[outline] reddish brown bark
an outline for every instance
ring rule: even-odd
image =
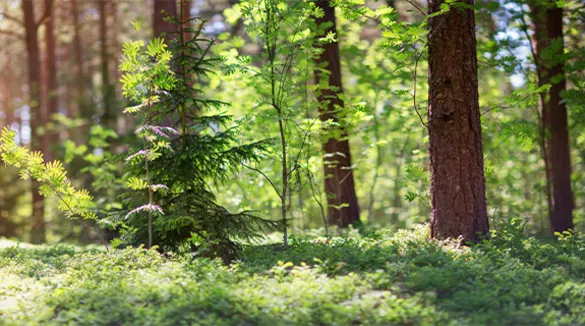
[[[536,68],[539,87],[549,83],[549,77],[542,54],[548,46],[548,39],[546,17],[546,8],[539,3],[540,0],[535,1],[528,1],[528,5],[530,9],[530,17],[532,21],[532,25],[533,33],[531,41],[532,45],[532,53]],[[545,165],[546,185],[545,191],[547,200],[547,205],[549,217],[553,215],[552,188],[552,175],[550,157],[550,113],[546,93],[541,93],[538,108],[540,116],[540,144],[542,156]]]
[[[429,96],[428,119],[432,209],[431,214],[431,237],[436,238],[451,238],[463,241],[476,241],[489,230],[489,226],[486,205],[482,139],[478,98],[478,86],[474,11],[471,9],[451,8],[450,12],[429,18]],[[429,9],[431,14],[439,11],[445,0],[429,0]],[[473,5],[473,0],[462,0],[465,5]]]
[[[43,101],[44,105],[42,115],[42,122],[45,129],[45,133],[42,138],[43,145],[42,146],[44,155],[46,160],[49,161],[56,159],[52,148],[57,143],[58,134],[48,128],[53,115],[57,113],[58,107],[57,65],[55,51],[54,20],[52,0],[44,0],[44,7],[48,12],[48,16],[45,20],[44,24],[45,40],[45,50],[46,52],[43,64]]]
[[[327,139],[323,146],[324,158],[325,191],[327,195],[329,223],[344,227],[360,223],[360,211],[356,194],[351,159],[350,147],[346,130],[343,126],[336,127],[341,137]],[[319,45],[322,51],[316,60],[317,67],[314,74],[315,83],[320,83],[323,78],[327,78],[328,89],[322,90],[318,98],[320,104],[320,119],[325,122],[330,121],[339,122],[337,109],[342,108],[344,104],[339,96],[343,91],[342,86],[339,47],[337,42]],[[315,2],[324,12],[324,16],[315,20],[318,25],[329,24],[324,34],[331,33],[337,34],[336,25],[335,8],[329,5],[329,0]]]
[[[3,110],[2,110],[5,115],[1,127],[10,126],[15,122],[14,107],[13,98],[15,97],[13,92],[14,76],[14,72],[12,66],[11,58],[10,54],[7,52],[2,55],[2,60],[4,61],[4,65],[3,69],[4,73],[1,79],[1,86],[2,96]]]
[[[165,42],[167,43],[176,36],[169,33],[174,32],[178,29],[175,25],[164,21],[164,18],[168,16],[178,17],[178,12],[176,2],[176,0],[154,0],[153,24],[153,28],[154,36],[157,37],[161,36],[162,33],[166,33]]]
[[[564,75],[564,64],[562,55],[564,50],[563,41],[562,19],[563,13],[562,8],[556,8],[553,2],[536,0],[528,2],[533,28],[533,55],[537,70],[539,85],[551,84],[550,92],[541,94],[539,109],[541,113],[541,136],[547,184],[548,211],[552,232],[562,232],[573,228],[572,211],[574,207],[570,178],[571,174],[571,164],[566,105],[561,101],[561,92],[566,89],[566,81]],[[545,51],[553,46],[558,53],[544,56]]]
[[[553,198],[553,213],[551,217],[552,231],[561,232],[574,228],[572,214],[574,205],[571,184],[571,167],[570,148],[566,106],[562,99],[561,94],[566,88],[566,81],[564,69],[563,21],[563,9],[558,7],[552,0],[550,6],[546,11],[549,43],[558,51],[553,57],[549,70],[551,85],[549,92],[550,130],[550,157],[552,176]]]
[[[25,29],[25,38],[27,53],[30,118],[31,141],[30,146],[33,151],[42,151],[41,136],[39,130],[41,121],[41,109],[43,104],[43,100],[40,93],[41,79],[41,63],[37,31],[39,26],[35,20],[34,5],[35,0],[22,0],[21,4],[24,17]],[[30,242],[35,243],[42,243],[46,241],[46,230],[44,218],[44,199],[39,193],[39,183],[33,180],[32,183],[32,208],[31,225]]]
[[[72,107],[71,116],[77,118],[81,116],[84,100],[84,89],[85,82],[82,58],[82,47],[80,35],[79,11],[78,7],[77,0],[71,0],[71,14],[73,26],[74,69],[75,71],[74,85],[73,89],[74,91],[75,105]]]
[[[110,68],[109,70],[110,57],[108,49],[108,26],[107,28],[108,14],[107,9],[108,1],[100,0],[98,2],[98,7],[100,15],[99,24],[99,32],[100,54],[101,59],[100,68],[102,83],[101,87],[102,95],[102,102],[103,108],[101,117],[101,121],[104,126],[111,129],[116,129],[116,118],[117,118],[115,110],[115,91],[113,86],[110,81]]]
[[[191,1],[189,0],[183,0],[181,6],[180,5],[181,11],[181,21],[183,24],[183,29],[189,28],[192,24],[188,21],[191,17],[190,11],[191,9]],[[184,40],[187,40],[189,37],[190,33],[189,33],[185,31],[184,30],[183,35]]]

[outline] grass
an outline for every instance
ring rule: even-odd
[[[52,246],[33,246],[0,240],[0,325],[585,325],[585,242],[576,236],[566,236],[555,242],[540,240],[523,235],[517,222],[504,227],[488,241],[472,248],[459,248],[452,243],[429,241],[426,226],[395,232],[378,230],[363,236],[355,234],[345,238],[293,238],[289,250],[284,251],[273,245],[246,246],[241,260],[226,267],[218,261],[164,255],[141,249],[127,249],[110,252],[64,245]]]

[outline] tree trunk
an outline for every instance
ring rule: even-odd
[[[486,205],[482,139],[478,98],[477,60],[476,55],[475,22],[473,9],[452,8],[449,12],[430,18],[429,23],[429,104],[428,111],[429,149],[431,180],[431,237],[436,238],[453,238],[465,242],[479,240],[481,234],[487,234],[489,227]],[[429,0],[429,10],[431,14],[440,11],[442,5],[447,3],[443,0]],[[473,6],[473,0],[462,0],[463,4]]]
[[[571,163],[566,104],[562,101],[561,92],[566,90],[566,80],[564,71],[563,18],[563,9],[551,1],[550,6],[546,11],[549,43],[558,51],[554,56],[549,68],[549,73],[551,84],[549,92],[550,132],[550,158],[552,175],[553,197],[553,213],[551,217],[552,230],[557,233],[573,229],[572,211],[574,206],[571,185]]]
[[[58,135],[54,130],[50,130],[47,126],[51,123],[52,116],[58,112],[58,95],[56,58],[55,49],[54,24],[54,12],[51,0],[44,0],[45,10],[48,10],[49,14],[48,18],[44,21],[45,43],[45,49],[46,53],[43,68],[44,90],[43,95],[44,101],[44,105],[42,117],[42,122],[45,129],[45,133],[43,137],[43,151],[46,161],[53,161],[55,157],[52,147],[58,142]]]
[[[108,43],[108,37],[107,16],[108,18],[107,7],[108,1],[100,0],[98,2],[100,16],[99,25],[100,54],[101,58],[100,69],[102,82],[101,86],[102,96],[102,103],[103,107],[101,119],[103,126],[110,129],[116,129],[116,116],[114,104],[114,99],[115,93],[110,82]]]
[[[85,107],[85,80],[83,66],[83,62],[82,45],[80,35],[79,10],[77,0],[71,0],[71,12],[73,27],[73,36],[74,58],[74,66],[75,74],[74,83],[75,81],[74,89],[75,107],[72,109],[71,116],[77,118],[84,115]]]
[[[171,32],[175,32],[178,28],[173,24],[164,21],[164,18],[168,16],[178,17],[178,12],[176,2],[176,0],[154,0],[153,25],[153,31],[155,37],[160,37],[162,33],[166,33],[164,38],[167,45],[169,41],[175,37],[175,34],[170,34]],[[163,9],[165,13],[162,13]]]
[[[4,120],[1,126],[2,128],[6,126],[12,126],[16,122],[15,118],[14,95],[14,82],[15,78],[14,73],[12,66],[11,57],[7,51],[3,56],[4,65],[3,69],[4,73],[1,79],[2,100],[3,104],[3,110],[2,110],[5,114]]]
[[[42,151],[41,135],[39,133],[39,124],[41,124],[41,109],[43,105],[43,100],[40,95],[41,75],[41,65],[37,31],[37,24],[35,20],[33,0],[22,0],[22,8],[24,17],[25,29],[25,37],[28,60],[28,81],[29,93],[30,121],[31,139],[30,146],[32,151]],[[32,208],[31,225],[30,242],[35,243],[42,243],[46,241],[46,231],[44,219],[44,199],[39,192],[39,182],[32,180]]]
[[[356,194],[351,159],[350,147],[347,133],[344,127],[340,126],[338,130],[340,134],[340,138],[330,138],[323,144],[324,158],[325,190],[327,197],[329,222],[343,228],[360,223],[360,211]],[[330,121],[339,122],[337,110],[345,105],[339,96],[343,91],[342,86],[339,47],[337,42],[319,45],[323,52],[317,57],[314,75],[315,83],[319,84],[323,78],[328,78],[327,89],[322,90],[318,98],[320,105],[320,119],[325,122]],[[335,8],[330,6],[328,0],[321,0],[316,2],[317,6],[323,10],[325,15],[315,20],[319,26],[325,23],[330,24],[324,34],[333,33],[337,35],[336,25]]]
[[[188,21],[191,17],[190,11],[191,9],[191,1],[189,0],[182,0],[181,11],[181,20],[184,29],[192,27],[191,25],[193,25]],[[183,39],[188,41],[190,33],[185,31],[183,33]]]
[[[534,63],[535,63],[538,81],[538,85],[542,86],[549,83],[549,78],[544,59],[542,56],[544,50],[548,48],[548,39],[546,17],[546,9],[536,1],[527,1],[530,11],[530,18],[532,21],[533,34],[531,39]],[[545,93],[540,93],[540,97],[538,106],[540,130],[539,132],[541,152],[545,168],[545,193],[547,201],[547,206],[549,218],[553,215],[552,186],[552,175],[550,157],[550,112],[547,97]]]

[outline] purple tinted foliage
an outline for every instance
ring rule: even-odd
[[[164,213],[161,207],[157,205],[153,204],[145,204],[147,205],[140,206],[134,209],[128,213],[125,217],[125,219],[127,219],[132,215],[139,212],[144,211],[153,212],[157,212],[162,215],[164,215]]]
[[[141,150],[129,156],[125,159],[125,161],[129,161],[138,156],[145,155],[147,155],[149,152],[149,150]]]
[[[141,127],[136,130],[136,133],[139,134],[145,131],[149,131],[154,133],[162,137],[166,138],[170,138],[169,134],[178,135],[179,135],[179,132],[173,128],[171,127],[146,125]]]
[[[156,185],[152,185],[151,184],[150,189],[154,191],[159,190],[169,190],[169,189],[166,185],[160,184],[154,184]]]

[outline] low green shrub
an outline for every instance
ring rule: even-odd
[[[395,233],[379,229],[365,235],[353,234],[345,238],[293,237],[288,250],[269,244],[245,246],[241,259],[227,266],[218,260],[186,257],[139,248],[130,248],[110,251],[63,246],[14,246],[0,249],[0,324],[13,325],[437,325],[585,325],[585,275],[583,271],[584,241],[577,235],[566,235],[555,241],[541,240],[505,230],[492,234],[491,239],[472,247],[458,247],[452,243],[429,240],[426,225],[410,230],[401,230]]]

